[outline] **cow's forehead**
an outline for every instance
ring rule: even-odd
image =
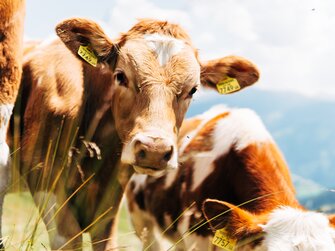
[[[156,34],[148,34],[136,39],[132,39],[126,42],[120,51],[120,56],[124,59],[124,63],[133,67],[136,72],[143,78],[150,77],[158,78],[159,81],[170,81],[182,83],[188,82],[196,84],[200,83],[200,65],[196,56],[195,50],[185,41],[165,35],[154,33]]]
[[[144,35],[144,40],[146,43],[150,48],[157,56],[158,63],[162,66],[164,66],[169,62],[171,58],[181,52],[187,46],[185,42],[185,41],[171,37],[166,35],[155,33],[154,34],[150,34]]]

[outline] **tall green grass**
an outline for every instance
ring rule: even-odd
[[[19,192],[17,193],[10,193],[5,196],[4,210],[2,218],[3,219],[2,234],[3,234],[6,251],[23,251],[27,250],[32,251],[40,251],[51,250],[50,247],[48,235],[45,225],[42,221],[38,221],[39,213],[29,192]],[[121,208],[118,229],[118,250],[134,251],[141,250],[141,245],[139,240],[136,236],[134,231],[130,223],[129,216],[126,208],[123,204]],[[83,251],[93,251],[89,234],[85,233],[83,236]],[[33,232],[36,227],[35,234]]]

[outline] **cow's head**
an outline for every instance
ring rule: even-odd
[[[251,85],[259,79],[259,73],[254,64],[241,57],[231,56],[200,63],[197,53],[185,31],[177,25],[166,22],[153,20],[142,20],[126,33],[122,34],[119,38],[113,41],[107,37],[100,27],[92,21],[81,19],[70,19],[59,24],[56,29],[58,35],[70,50],[76,55],[80,46],[89,46],[97,58],[97,68],[107,64],[114,75],[114,94],[112,104],[112,108],[116,129],[124,145],[121,157],[123,163],[133,165],[136,171],[142,173],[153,174],[168,168],[174,168],[178,167],[177,152],[177,138],[178,132],[193,95],[201,84],[216,89],[216,84],[228,77],[236,79],[241,89]]]
[[[334,218],[328,218],[323,214],[290,207],[280,207],[267,213],[257,215],[226,202],[208,199],[203,203],[203,212],[213,230],[225,229],[229,235],[228,237],[237,240],[237,245],[243,250],[273,251],[280,250],[288,250],[292,251],[307,250],[313,251],[320,250],[324,251],[329,250],[335,251],[335,230],[331,223]]]

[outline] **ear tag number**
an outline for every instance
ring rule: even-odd
[[[84,59],[84,60],[90,64],[95,67],[97,66],[98,59],[97,57],[94,53],[88,46],[83,46],[81,44],[78,50],[78,55]]]
[[[221,248],[226,251],[234,251],[236,246],[237,240],[232,238],[228,237],[227,231],[223,228],[224,229],[220,229],[215,232],[215,235],[212,240],[212,244]]]
[[[228,94],[234,92],[235,92],[241,89],[241,88],[236,78],[227,77],[226,78],[222,80],[218,83],[217,84],[217,89],[220,94]]]

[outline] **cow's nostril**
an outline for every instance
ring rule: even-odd
[[[143,149],[138,152],[138,157],[141,159],[145,159],[146,155],[146,153]]]
[[[171,158],[173,152],[173,148],[171,146],[171,150],[165,154],[163,158],[165,161],[169,161]]]

